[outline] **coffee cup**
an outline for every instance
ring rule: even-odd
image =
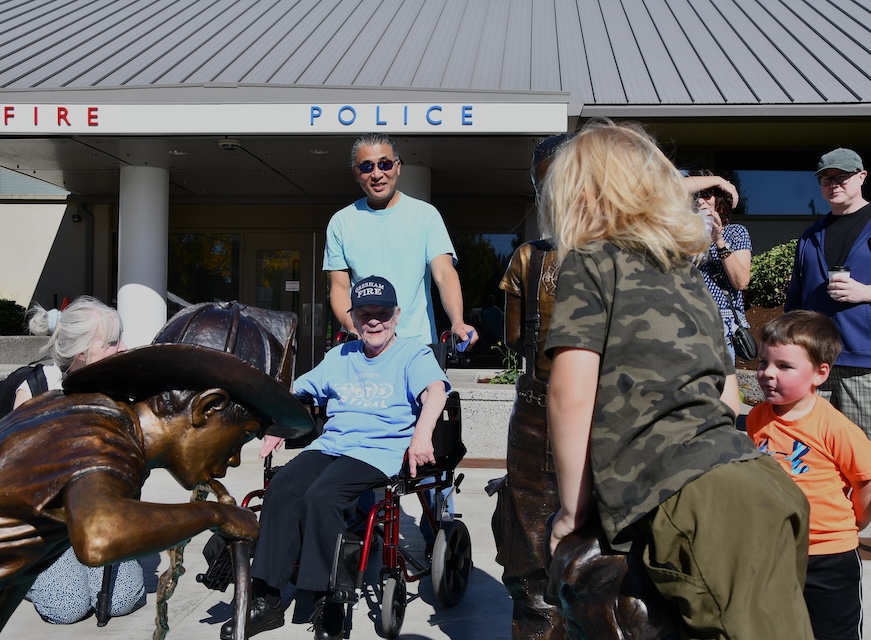
[[[842,265],[838,265],[829,269],[828,273],[828,277],[830,282],[835,281],[847,281],[850,277],[850,268],[846,266]]]

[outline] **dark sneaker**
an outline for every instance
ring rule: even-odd
[[[334,602],[329,596],[325,596],[318,599],[315,604],[315,610],[311,620],[313,624],[314,636],[315,640],[342,640],[344,633],[344,624],[345,612],[343,604]]]
[[[269,605],[264,597],[260,596],[252,599],[248,622],[248,637],[251,637],[261,632],[277,628],[283,626],[285,622],[284,611],[280,602],[273,606]],[[220,632],[220,640],[232,640],[234,631],[234,621],[232,618],[222,626]]]

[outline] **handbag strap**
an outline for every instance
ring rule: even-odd
[[[725,268],[723,265],[723,273],[714,277],[715,281],[725,296],[731,310],[731,312],[736,323],[739,327],[742,326],[734,302],[733,298],[729,290],[728,280],[728,276],[725,272]],[[726,283],[721,282],[724,276],[726,280]],[[720,261],[721,267],[722,265],[722,261]],[[711,252],[711,253],[713,257],[713,252]]]
[[[538,339],[541,320],[539,304],[539,298],[545,251],[533,245],[533,248],[527,273],[527,288],[526,311],[524,338],[524,353],[526,361],[526,374],[534,377],[535,369],[535,362],[538,344]]]
[[[731,294],[727,289],[723,289],[730,307],[731,311],[736,323],[740,326],[742,326],[740,322],[734,302]]]

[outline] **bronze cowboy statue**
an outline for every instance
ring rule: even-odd
[[[72,373],[64,380],[64,391],[50,391],[25,403],[0,421],[0,630],[4,626],[38,574],[71,546],[86,565],[99,566],[166,549],[209,528],[231,539],[255,540],[259,525],[252,511],[218,501],[160,505],[139,502],[140,490],[152,468],[165,468],[188,490],[225,475],[228,467],[239,465],[241,446],[267,432],[290,439],[305,438],[314,428],[307,410],[290,394],[295,316],[286,313],[283,320],[273,313],[234,303],[207,304],[187,308],[169,321],[151,344],[109,357]]]

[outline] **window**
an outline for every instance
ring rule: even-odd
[[[729,173],[729,178],[739,190],[743,205],[737,212],[752,215],[823,215],[831,209],[822,197],[819,185],[813,171],[761,170],[736,170]]]
[[[168,293],[190,303],[234,300],[239,298],[240,284],[239,280],[240,234],[201,233],[171,233],[169,237],[168,260]],[[171,315],[178,308],[170,308]]]
[[[456,266],[463,291],[464,313],[466,320],[480,331],[479,342],[474,349],[466,353],[470,366],[497,368],[502,367],[502,359],[497,350],[490,349],[502,339],[501,326],[497,328],[498,322],[485,322],[485,317],[494,317],[504,311],[504,294],[499,285],[515,249],[521,242],[521,235],[512,233],[500,234],[472,234],[454,234],[453,242],[460,258]],[[433,294],[436,316],[436,327],[439,332],[449,328],[450,324],[438,298],[438,291],[434,284]]]

